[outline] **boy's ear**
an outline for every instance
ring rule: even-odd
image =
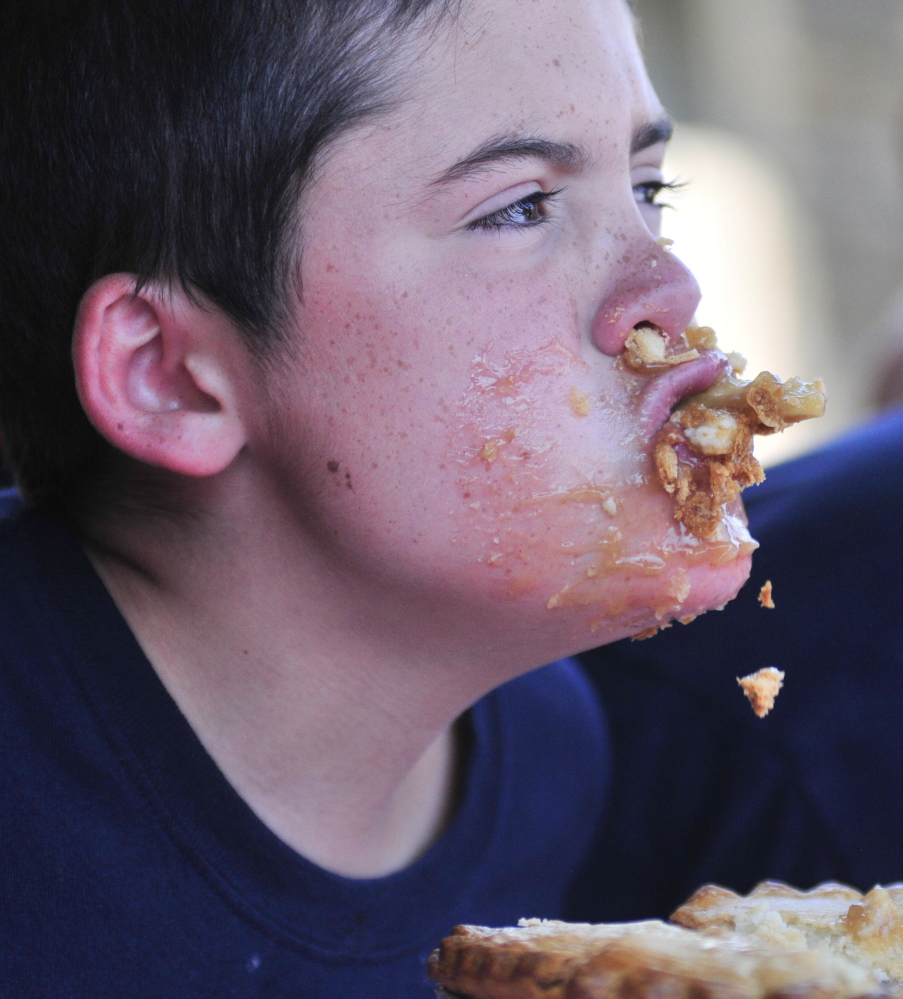
[[[137,292],[135,275],[113,274],[96,281],[83,297],[75,323],[73,353],[77,389],[86,414],[97,430],[117,449],[143,462],[189,476],[209,476],[225,470],[245,444],[245,429],[237,406],[236,359],[240,357],[234,327],[219,309],[204,309],[192,302],[182,290],[148,286]]]

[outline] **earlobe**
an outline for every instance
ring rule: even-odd
[[[138,290],[134,275],[118,274],[101,278],[84,295],[74,327],[73,354],[77,388],[86,414],[99,432],[116,448],[139,461],[190,476],[209,476],[224,470],[243,447],[245,436],[233,386],[234,328],[219,310],[202,308],[177,289],[164,291],[152,286]]]

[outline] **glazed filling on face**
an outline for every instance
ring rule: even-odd
[[[744,488],[764,480],[764,471],[753,453],[753,436],[773,434],[801,421],[823,416],[826,402],[825,384],[819,379],[807,383],[795,377],[783,382],[769,372],[762,372],[749,382],[741,378],[746,361],[738,354],[728,354],[725,372],[705,391],[682,398],[654,440],[653,456],[660,483],[675,500],[675,518],[697,537],[708,540],[714,538],[728,506]],[[718,350],[714,331],[707,327],[690,327],[675,345],[664,332],[651,325],[634,330],[626,341],[623,362],[631,371],[652,375],[699,358],[703,352]]]

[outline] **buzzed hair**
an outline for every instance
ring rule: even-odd
[[[73,324],[80,300],[93,281],[109,273],[128,272],[203,296],[232,317],[254,355],[265,356],[281,338],[287,296],[297,269],[295,221],[299,201],[323,145],[354,124],[390,108],[397,98],[395,54],[414,31],[437,25],[459,7],[454,0],[6,0],[0,13],[0,302],[0,426],[5,457],[26,500],[33,506],[66,515],[110,464],[114,451],[90,425],[77,397],[71,351]]]

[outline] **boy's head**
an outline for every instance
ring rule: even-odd
[[[651,465],[652,437],[688,385],[643,379],[619,363],[625,340],[637,325],[653,324],[676,339],[693,317],[699,290],[681,263],[656,240],[667,120],[648,82],[624,0],[505,0],[183,4],[172,5],[78,4],[51,30],[10,26],[5,37],[25,37],[20,64],[7,72],[7,118],[29,101],[48,110],[13,159],[13,238],[4,237],[4,308],[16,317],[0,378],[0,410],[11,460],[34,500],[49,504],[117,459],[186,482],[228,483],[233,511],[246,501],[262,520],[276,518],[286,550],[294,534],[305,570],[342,580],[335,593],[431,622],[431,635],[454,634],[464,617],[481,624],[487,650],[515,633],[536,663],[725,602],[748,573],[749,539],[733,516],[716,542],[704,543],[679,531]],[[11,380],[51,393],[37,404],[9,390]],[[67,354],[74,321],[75,375]]]

